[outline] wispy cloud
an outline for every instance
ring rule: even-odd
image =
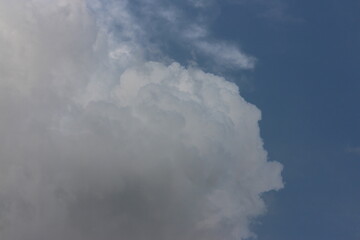
[[[216,43],[205,41],[198,41],[193,44],[198,48],[198,49],[211,57],[218,64],[224,64],[230,68],[237,68],[250,69],[254,68],[256,59],[253,57],[247,55],[242,52],[235,46],[230,44],[226,44],[225,42],[214,42]]]
[[[345,150],[346,154],[347,153],[353,154],[360,155],[360,147],[347,147]]]
[[[123,16],[124,13],[117,14],[113,9],[117,2],[108,3],[106,6],[110,9],[105,12],[114,12],[114,18],[120,20],[117,22],[120,29],[134,29],[137,25],[141,30],[137,32],[137,36],[130,37],[132,39],[136,38],[138,42],[140,42],[149,58],[156,60],[169,56],[168,52],[164,46],[175,43],[177,47],[177,52],[191,52],[187,57],[187,61],[192,61],[200,57],[206,58],[212,63],[218,67],[237,69],[253,69],[255,64],[255,58],[245,53],[234,43],[231,44],[213,36],[208,27],[213,21],[209,16],[214,8],[215,1],[188,1],[188,4],[185,3],[162,0],[149,1],[145,0],[138,0],[126,2],[126,16],[132,20],[127,22],[126,19],[119,19],[118,15]],[[191,15],[185,9],[190,9]],[[160,39],[160,41],[154,41],[154,39]]]
[[[282,0],[225,0],[228,2],[234,4],[239,4],[244,7],[248,7],[252,8],[254,12],[259,18],[263,18],[269,21],[283,22],[287,22],[298,23],[304,20],[296,16],[295,16],[290,12],[289,8],[290,2]]]

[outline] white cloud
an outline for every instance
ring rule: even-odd
[[[268,162],[259,133],[260,111],[239,95],[237,86],[221,77],[206,73],[196,68],[185,68],[176,63],[168,65],[159,62],[147,61],[144,52],[149,50],[141,44],[143,31],[129,11],[125,1],[110,2],[106,5],[96,1],[87,2],[80,0],[22,0],[14,1],[0,0],[0,218],[1,240],[67,239],[71,240],[160,239],[187,240],[243,239],[251,235],[249,227],[252,218],[264,213],[265,207],[260,195],[264,192],[282,188],[281,165],[275,162]],[[91,4],[91,12],[85,3]]]

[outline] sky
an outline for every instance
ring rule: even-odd
[[[357,104],[359,100],[360,21],[359,1],[241,0],[132,0],[0,0],[0,238],[6,240],[64,239],[75,240],[125,239],[130,240],[219,240],[285,240],[360,239],[360,147]]]
[[[258,58],[258,64],[246,83],[238,83],[244,86],[242,93],[246,99],[262,109],[261,132],[270,159],[280,161],[284,166],[283,176],[286,187],[278,193],[265,196],[270,205],[267,215],[256,226],[259,239],[360,239],[360,209],[359,204],[360,198],[359,181],[360,158],[358,150],[359,142],[359,122],[360,114],[356,105],[360,101],[359,91],[360,87],[359,83],[360,71],[358,67],[360,52],[359,14],[360,6],[359,1],[277,1],[278,9],[272,11],[261,2],[250,4],[222,4],[224,14],[214,28],[220,34],[241,42],[244,49]],[[243,29],[248,34],[234,33],[229,29]]]

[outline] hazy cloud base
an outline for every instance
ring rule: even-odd
[[[237,86],[219,77],[196,68],[186,68],[177,63],[166,64],[148,60],[154,49],[146,39],[149,35],[129,8],[127,1],[37,0],[0,0],[0,237],[4,240],[39,240],[43,239],[64,240],[113,240],[117,239],[136,240],[149,239],[180,240],[243,239],[250,236],[249,224],[253,218],[264,212],[265,206],[260,196],[263,192],[282,188],[281,165],[275,162],[268,162],[259,133],[260,112],[256,107],[248,103],[239,95]],[[221,59],[223,42],[210,52]],[[199,8],[202,1],[192,1]],[[208,48],[210,43],[202,44]]]

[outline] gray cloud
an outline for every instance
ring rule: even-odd
[[[158,239],[198,239],[243,239],[252,235],[249,225],[254,217],[264,213],[265,207],[260,196],[263,192],[280,189],[282,185],[280,163],[268,161],[259,132],[260,111],[241,97],[235,84],[196,68],[186,68],[175,62],[170,64],[147,60],[149,50],[140,37],[148,35],[132,14],[126,1],[109,2],[73,0],[22,0],[14,1],[0,0],[0,239],[11,240],[67,239],[72,240]]]

